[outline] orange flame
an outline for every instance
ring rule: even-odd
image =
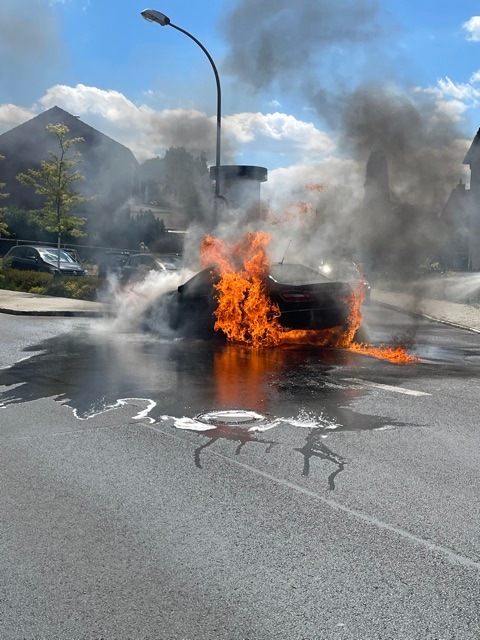
[[[346,326],[323,330],[289,330],[282,327],[278,320],[280,313],[278,306],[271,301],[266,291],[265,283],[267,270],[270,264],[266,249],[271,237],[263,232],[249,233],[241,240],[230,243],[208,235],[204,238],[201,248],[202,266],[216,266],[220,273],[220,280],[216,286],[218,305],[214,313],[216,320],[214,327],[216,331],[222,331],[229,341],[250,346],[254,348],[271,347],[282,345],[309,345],[349,350],[398,363],[417,362],[419,359],[409,355],[402,346],[383,346],[378,347],[368,344],[355,342],[355,336],[362,323],[361,307],[364,297],[364,290],[361,284],[352,293],[348,300],[350,311]]]
[[[265,289],[265,276],[269,263],[266,247],[270,240],[268,234],[262,232],[248,233],[244,239],[233,243],[227,243],[208,235],[204,240],[201,249],[202,262],[204,266],[214,264],[219,268],[221,279],[215,287],[218,293],[218,306],[215,312],[216,319],[215,330],[221,330],[230,341],[247,344],[256,348],[277,346],[281,329],[277,319],[280,314],[278,307],[270,301]]]
[[[319,183],[308,183],[304,186],[308,191],[315,192],[320,192],[324,191],[327,187],[325,184]]]

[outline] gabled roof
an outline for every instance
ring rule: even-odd
[[[109,152],[124,156],[136,165],[139,165],[131,150],[120,143],[83,122],[77,117],[58,107],[54,107],[0,135],[0,152],[13,146],[28,147],[39,142],[39,138],[52,140],[45,128],[49,124],[65,124],[69,129],[69,138],[80,137],[84,138],[86,146],[104,146],[109,149]]]
[[[58,141],[46,130],[48,124],[64,124],[69,128],[68,139],[79,138],[84,139],[73,150],[79,153],[81,162],[79,169],[84,179],[79,187],[84,195],[95,197],[95,201],[85,204],[84,209],[93,212],[99,212],[103,210],[119,210],[135,192],[137,185],[138,162],[130,149],[83,122],[77,117],[56,106],[1,135],[0,136],[0,153],[5,159],[0,164],[0,183],[6,183],[5,192],[10,195],[4,204],[33,210],[41,205],[41,197],[30,188],[23,186],[17,179],[18,175],[40,165],[51,152],[58,150]]]
[[[480,129],[479,129],[464,159],[463,164],[470,165],[480,162]]]

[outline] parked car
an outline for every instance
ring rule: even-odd
[[[130,256],[121,271],[121,281],[125,283],[143,280],[146,277],[152,272],[160,272],[175,271],[182,268],[182,257],[177,254],[158,254],[146,252],[141,252]]]
[[[320,272],[330,278],[337,280],[342,280],[348,282],[354,291],[360,284],[363,288],[364,294],[364,302],[369,302],[371,295],[371,286],[360,266],[354,262],[345,258],[331,257],[326,257],[320,261],[319,268]]]
[[[18,245],[10,249],[5,256],[5,260],[11,260],[11,268],[17,269],[38,271],[51,273],[55,275],[80,276],[86,275],[85,269],[67,252],[61,249],[60,252],[60,264],[58,264],[58,249],[54,247],[31,245]]]
[[[345,325],[349,314],[348,298],[352,290],[347,282],[335,281],[306,266],[299,264],[274,264],[269,268],[265,283],[267,293],[273,303],[278,305],[280,312],[279,322],[283,327],[293,329],[322,329]],[[212,267],[200,271],[176,290],[168,293],[164,299],[166,305],[168,322],[171,329],[205,333],[212,331],[215,321],[214,312],[217,306],[215,284],[219,282],[220,276],[216,268]]]
[[[120,275],[123,268],[127,262],[131,253],[130,251],[122,250],[109,250],[104,253],[101,256],[98,260],[98,275],[101,277],[107,277],[108,274],[114,274],[118,276]]]

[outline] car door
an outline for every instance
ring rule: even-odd
[[[33,270],[38,271],[40,268],[40,259],[38,251],[32,247],[26,247],[25,255],[23,259],[23,264],[24,264],[23,268],[27,270]]]
[[[12,268],[19,269],[26,269],[25,262],[26,247],[22,246],[18,246],[13,248],[8,256],[11,260],[11,264]]]

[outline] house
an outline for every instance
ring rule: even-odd
[[[8,205],[26,209],[34,209],[41,206],[42,200],[33,190],[21,184],[16,178],[18,174],[39,166],[42,160],[47,159],[49,151],[58,152],[57,140],[46,129],[47,124],[64,124],[69,128],[68,138],[82,137],[84,141],[72,148],[81,153],[81,162],[77,167],[86,180],[77,183],[76,187],[86,196],[94,196],[95,200],[83,204],[77,211],[77,215],[87,218],[87,228],[91,237],[99,239],[107,237],[117,217],[122,218],[129,215],[129,202],[138,192],[138,163],[131,150],[104,134],[83,122],[77,117],[55,106],[0,136],[0,152],[5,158],[0,164],[0,182],[5,182],[4,192],[9,193],[9,197],[1,202],[3,206]]]
[[[473,270],[480,270],[480,129],[479,129],[471,145],[463,162],[464,165],[469,165],[471,174],[470,183],[470,188],[467,208],[469,213],[469,268]]]
[[[446,227],[451,238],[454,256],[450,256],[450,265],[454,268],[467,268],[476,271],[480,270],[480,129],[479,129],[462,163],[468,165],[471,173],[469,190],[462,181],[453,189],[441,214],[440,219]]]

